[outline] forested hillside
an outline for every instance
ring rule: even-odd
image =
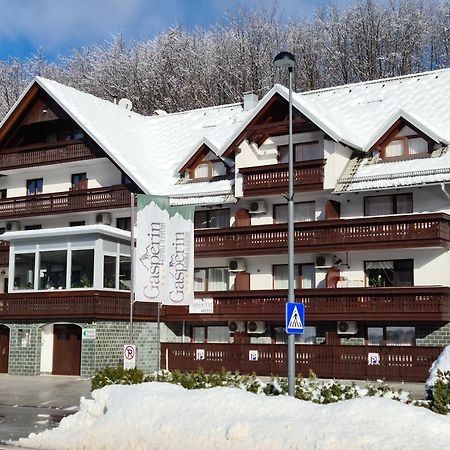
[[[304,19],[284,16],[278,8],[251,11],[242,7],[230,12],[211,28],[190,30],[176,26],[147,41],[129,41],[126,36],[117,35],[103,45],[76,50],[54,62],[47,61],[38,50],[33,58],[26,60],[12,59],[0,62],[0,118],[4,115],[33,76],[40,75],[56,80],[107,99],[127,97],[132,100],[136,111],[148,114],[157,109],[175,111],[217,104],[241,101],[243,91],[254,90],[261,96],[276,82],[285,82],[284,75],[272,67],[272,59],[280,49],[287,49],[296,55],[295,90],[306,90],[448,67],[450,59],[450,3],[446,1],[393,0],[385,2],[364,0],[343,8],[330,7],[318,9],[312,18]]]

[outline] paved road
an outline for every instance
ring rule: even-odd
[[[90,381],[81,379],[77,377],[49,376],[41,376],[31,377],[0,374],[0,444],[10,443],[21,437],[26,437],[32,432],[38,432],[57,426],[62,418],[77,411],[79,406],[81,395],[90,399]],[[7,448],[0,445],[0,449]]]

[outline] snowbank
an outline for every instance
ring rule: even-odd
[[[446,346],[442,352],[432,365],[429,371],[430,375],[425,384],[428,387],[433,387],[435,383],[438,369],[442,372],[450,371],[450,346]]]
[[[447,448],[450,441],[450,416],[442,416],[421,408],[382,398],[361,398],[328,405],[320,405],[287,397],[268,397],[230,388],[217,388],[201,390],[188,390],[176,385],[161,383],[145,383],[131,386],[112,385],[93,392],[93,400],[84,400],[78,413],[63,419],[59,427],[19,441],[19,445],[31,448],[52,450],[77,449],[175,449],[303,449],[402,449]]]

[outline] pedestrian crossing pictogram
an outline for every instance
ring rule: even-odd
[[[293,333],[302,334],[304,331],[304,304],[300,303],[286,303],[286,333]]]

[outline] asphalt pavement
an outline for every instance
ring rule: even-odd
[[[78,377],[60,376],[35,376],[31,377],[0,374],[0,449],[9,447],[4,444],[11,444],[21,437],[26,437],[32,432],[36,433],[57,426],[63,417],[78,411],[81,397],[90,398],[90,380],[82,379]]]

